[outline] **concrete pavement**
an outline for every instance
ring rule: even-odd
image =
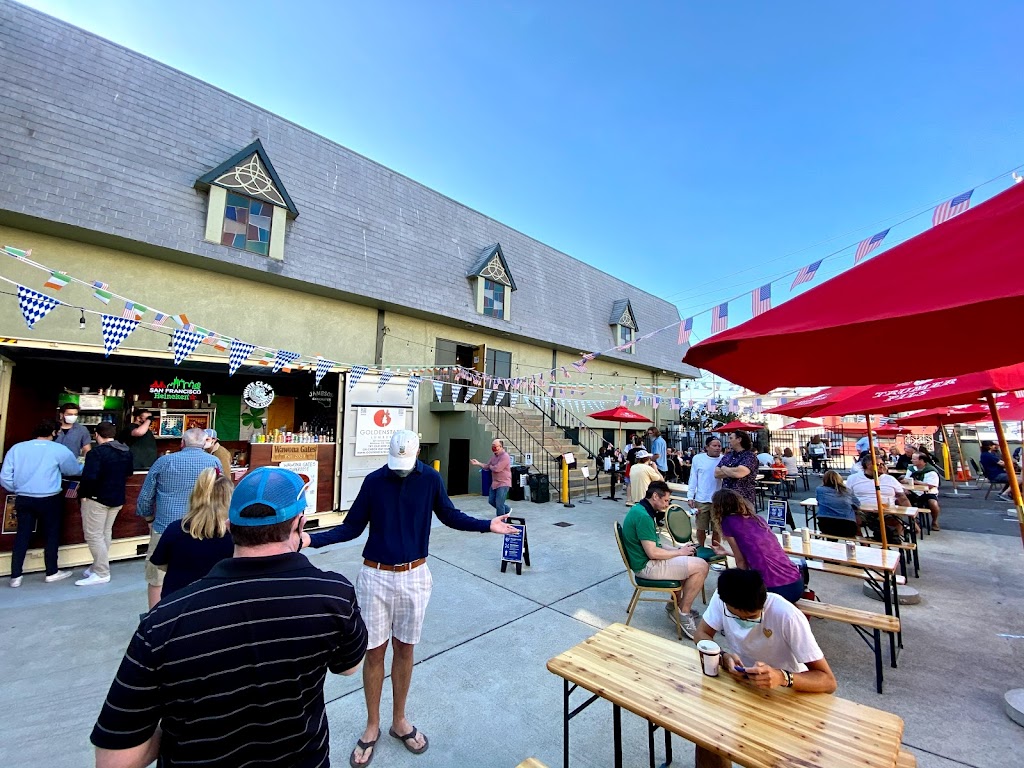
[[[590,505],[512,503],[514,513],[527,517],[533,565],[520,576],[499,571],[501,545],[498,536],[463,533],[434,525],[430,563],[435,585],[416,665],[409,705],[410,719],[430,737],[431,747],[423,756],[413,756],[386,734],[391,693],[386,682],[383,706],[385,731],[373,766],[512,766],[532,755],[552,766],[561,765],[561,681],[545,669],[546,660],[613,622],[624,621],[630,587],[609,529],[626,512],[623,504],[600,500]],[[905,646],[898,669],[885,669],[885,694],[875,694],[871,653],[850,627],[812,621],[813,629],[841,684],[837,695],[899,714],[906,722],[904,741],[923,768],[959,766],[1024,766],[1019,747],[1023,733],[1003,712],[1002,695],[1024,682],[1024,551],[1015,537],[959,531],[951,514],[941,532],[925,539],[921,548],[922,577],[910,581],[922,594],[922,603],[903,608]],[[98,587],[76,588],[71,580],[47,586],[39,575],[28,575],[21,590],[0,590],[0,640],[7,651],[0,661],[0,684],[7,706],[0,744],[0,766],[74,768],[92,764],[88,735],[146,598],[140,561],[114,563],[112,583]],[[360,676],[329,676],[325,687],[334,765],[344,765],[365,720]],[[611,765],[611,707],[597,703],[572,721],[572,766]],[[876,610],[880,605],[862,594],[859,580],[812,572],[812,585],[823,601]],[[360,560],[360,541],[310,553],[313,563],[355,577]],[[647,765],[646,724],[626,712],[623,718],[626,765]],[[659,604],[640,604],[633,626],[672,638],[674,627]],[[490,509],[482,497],[459,497],[456,503],[469,512],[488,517]],[[675,765],[692,766],[692,749],[675,738]]]

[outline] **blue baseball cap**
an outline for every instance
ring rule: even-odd
[[[261,467],[246,473],[236,486],[231,499],[229,510],[229,521],[232,526],[254,527],[272,525],[293,519],[306,510],[306,483],[301,476],[290,470],[277,467]],[[274,510],[274,514],[261,517],[243,517],[240,512],[253,504],[262,504]]]

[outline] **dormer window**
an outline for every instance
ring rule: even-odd
[[[619,351],[626,354],[634,354],[636,335],[638,327],[628,299],[622,299],[614,302],[610,319],[610,324],[613,330],[613,336],[616,347],[620,348]]]
[[[498,243],[485,249],[466,275],[475,282],[476,309],[479,314],[503,320],[510,320],[511,293],[516,290],[516,286]]]
[[[237,249],[259,254],[283,261],[286,218],[295,218],[299,214],[273,167],[259,139],[258,140],[234,156],[198,179],[195,187],[210,190],[205,236],[206,240]]]

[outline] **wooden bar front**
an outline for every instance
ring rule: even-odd
[[[317,501],[316,510],[307,510],[307,516],[315,513],[330,512],[334,510],[336,445],[332,443],[254,443],[249,446],[250,457],[249,470],[264,466],[278,466],[283,461],[317,460]]]

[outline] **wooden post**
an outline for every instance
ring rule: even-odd
[[[986,399],[992,418],[1008,478],[1012,478],[1011,487],[1017,514],[1022,541],[1024,545],[1024,500],[1022,500],[1021,492],[1017,474],[1014,470],[1012,456],[1008,446],[993,395],[987,392]]]
[[[866,418],[869,443],[869,448],[874,474],[874,485],[879,517],[880,527],[881,544],[883,549],[887,551],[887,535],[883,505],[880,490],[879,476],[877,460],[875,449],[874,435],[871,423],[871,414],[866,414]]]

